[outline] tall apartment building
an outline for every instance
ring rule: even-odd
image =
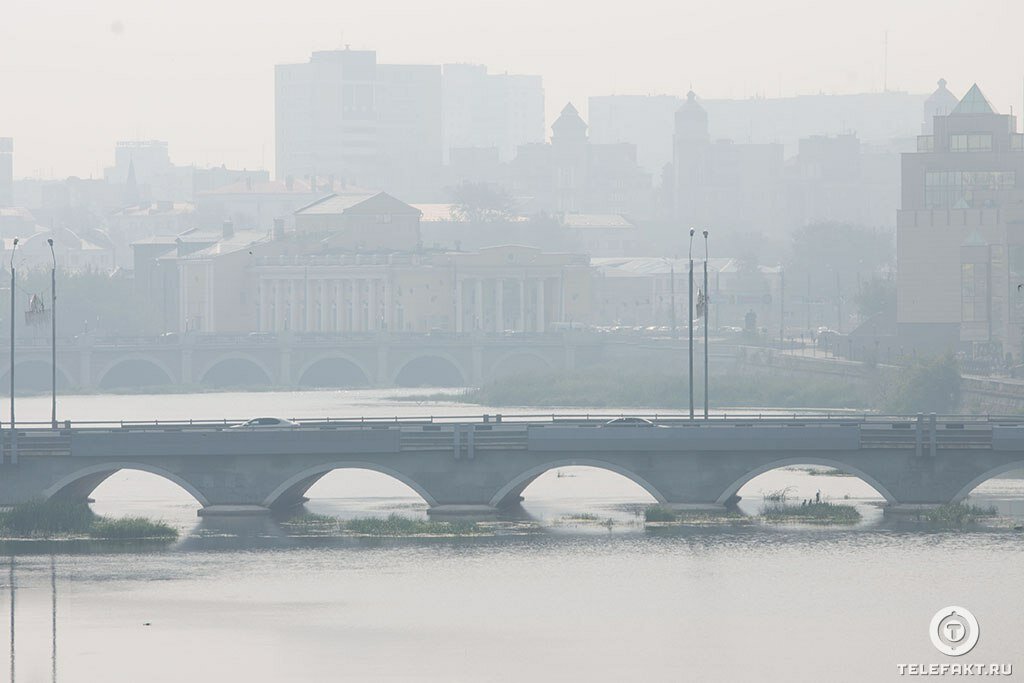
[[[0,207],[13,206],[13,138],[0,138]]]
[[[999,358],[1008,353],[1019,359],[1024,355],[1024,295],[1017,287],[1024,283],[1024,136],[1017,131],[1016,116],[998,114],[975,84],[950,111],[933,116],[932,134],[918,137],[917,151],[902,156],[902,197],[897,219],[898,278],[897,325],[902,344],[907,348],[943,350],[951,347],[972,351],[975,355]]]
[[[440,66],[378,64],[375,51],[342,50],[314,52],[308,63],[276,66],[276,173],[279,180],[290,177],[331,179],[346,185],[390,189],[414,197],[429,193],[442,162],[442,71]]]
[[[450,160],[452,149],[493,148],[497,150],[500,161],[511,161],[520,145],[543,142],[545,137],[544,106],[544,91],[541,77],[533,75],[488,74],[485,65],[447,64],[443,68],[444,150],[445,163]]]

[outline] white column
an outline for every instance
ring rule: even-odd
[[[504,321],[503,301],[504,295],[504,280],[498,277],[495,281],[495,331],[499,333],[503,332],[505,328]]]
[[[291,280],[289,289],[290,293],[290,315],[291,321],[290,328],[293,332],[301,330],[302,319],[301,296],[301,291],[303,288],[298,280]]]
[[[483,290],[483,281],[481,278],[477,278],[475,282],[475,309],[476,321],[474,327],[475,330],[483,330],[484,328]]]
[[[519,280],[519,328],[517,331],[526,332],[526,282],[525,277]]]
[[[390,275],[383,279],[384,310],[383,315],[383,329],[387,331],[391,331],[395,322],[393,295],[393,290]]]
[[[367,329],[370,331],[376,331],[379,326],[379,311],[377,305],[377,279],[370,277],[367,281],[368,294],[367,292]]]
[[[455,331],[460,334],[463,330],[463,282],[462,278],[456,278],[455,297]]]
[[[328,281],[325,279],[321,279],[319,285],[320,323],[319,330],[325,332],[329,330],[330,326],[330,303],[328,295]]]
[[[537,332],[545,332],[545,282],[544,278],[537,278]]]
[[[349,313],[349,331],[355,332],[360,330],[359,319],[360,321],[361,299],[359,288],[359,280],[355,279],[348,279],[349,293],[349,302],[350,306]]]
[[[261,278],[259,281],[259,315],[257,332],[263,332],[267,331],[269,327],[270,297],[270,289],[269,284],[266,280]]]
[[[274,296],[274,315],[273,332],[279,332],[284,330],[284,281],[280,279],[275,279],[273,284]]]

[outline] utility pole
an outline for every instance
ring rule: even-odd
[[[690,230],[690,240],[689,259],[690,263],[689,276],[690,285],[689,290],[690,305],[689,310],[689,314],[686,319],[686,324],[690,332],[690,374],[689,378],[690,384],[690,420],[693,420],[693,233],[697,231],[691,227]]]
[[[781,265],[779,271],[780,281],[779,285],[780,301],[780,350],[784,348],[784,332],[785,322],[784,318],[785,314],[784,299],[784,271]]]
[[[671,321],[673,339],[678,339],[678,333],[676,307],[675,294],[674,261],[670,266],[670,291]]]
[[[704,278],[703,286],[704,292],[704,305],[703,309],[704,317],[704,419],[709,420],[709,325],[710,321],[709,314],[709,306],[710,302],[709,293],[708,265],[709,255],[708,239],[709,231],[704,228],[703,233],[705,241]]]
[[[11,277],[10,282],[10,365],[9,369],[10,385],[10,419],[11,441],[11,464],[17,462],[17,456],[15,420],[15,316],[16,276],[14,265],[15,252],[19,242],[19,238],[14,238],[10,262]]]
[[[57,430],[57,412],[56,414],[57,390],[56,325],[55,313],[56,301],[56,264],[53,239],[49,238],[47,242],[50,248],[52,260],[51,281],[51,388],[51,427]]]

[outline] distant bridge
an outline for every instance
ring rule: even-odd
[[[86,389],[106,389],[174,385],[203,385],[215,387],[339,387],[456,386],[478,385],[496,377],[525,373],[570,369],[627,358],[647,362],[660,353],[663,361],[683,369],[686,344],[685,340],[626,338],[572,331],[561,334],[464,334],[420,335],[387,333],[348,335],[286,333],[282,334],[218,335],[189,334],[147,338],[104,338],[85,335],[76,339],[58,340],[57,363],[59,386]],[[15,374],[18,390],[48,391],[51,381],[51,351],[48,339],[19,341],[16,346]],[[6,387],[10,368],[5,346],[0,348],[0,383]]]
[[[1024,421],[1019,418],[942,417],[794,417],[741,417],[692,421],[679,417],[651,416],[658,426],[625,426],[610,424],[607,417],[566,416],[459,419],[359,419],[303,421],[300,428],[278,431],[231,429],[232,422],[188,422],[80,425],[58,429],[30,428],[3,431],[3,458],[0,467],[0,504],[13,504],[34,499],[83,500],[106,478],[125,468],[153,473],[177,484],[202,504],[201,514],[262,512],[299,503],[312,485],[333,469],[356,468],[380,472],[402,482],[422,497],[432,512],[489,512],[518,502],[527,486],[546,471],[565,466],[590,466],[618,473],[642,487],[655,501],[678,508],[722,508],[752,478],[776,468],[796,464],[827,465],[868,482],[892,507],[932,506],[963,500],[976,486],[993,477],[1024,466]]]

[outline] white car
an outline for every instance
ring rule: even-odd
[[[241,424],[233,425],[231,429],[263,430],[284,429],[292,429],[301,426],[296,422],[282,418],[272,417],[260,417],[251,419]]]

